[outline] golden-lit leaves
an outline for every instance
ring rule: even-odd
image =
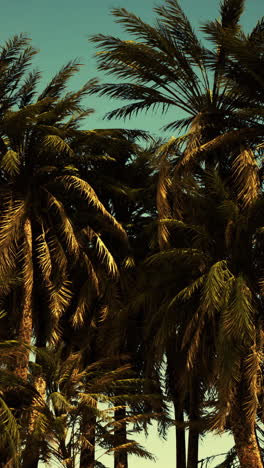
[[[0,272],[4,290],[12,282],[17,263],[16,259],[18,254],[18,240],[22,237],[21,230],[24,222],[25,208],[24,201],[19,200],[15,203],[10,199],[6,200],[0,223]]]
[[[73,156],[73,152],[71,148],[67,142],[62,138],[58,135],[48,135],[43,138],[43,142],[45,150],[45,151],[49,150],[56,153],[63,154],[68,154],[69,156]]]
[[[110,275],[114,277],[118,275],[118,269],[115,261],[112,255],[102,240],[99,235],[96,235],[96,248],[98,252],[98,256],[105,264]]]
[[[232,287],[229,292],[228,298],[223,311],[223,321],[222,325],[224,334],[238,343],[249,343],[254,337],[255,330],[254,326],[254,322],[256,311],[252,292],[242,275],[240,275],[232,279]]]
[[[123,240],[127,241],[127,236],[121,224],[117,222],[115,218],[108,212],[98,198],[94,190],[89,183],[82,179],[76,176],[70,175],[66,175],[68,176],[58,177],[58,179],[65,187],[68,190],[74,189],[78,193],[85,199],[87,200],[88,204],[92,205],[108,220],[113,224],[116,229],[116,232],[121,236]]]
[[[250,148],[244,148],[240,153],[234,160],[232,169],[237,188],[238,196],[239,200],[241,200],[243,207],[247,208],[252,205],[257,198],[259,194],[260,185],[259,172],[258,166],[256,162],[255,156],[253,152]]]
[[[232,273],[231,273],[225,260],[222,260],[212,265],[208,273],[203,287],[202,302],[202,306],[207,312],[209,316],[214,316],[215,311],[220,312],[223,306],[223,303],[226,299],[226,290],[230,288],[230,283],[234,277]]]
[[[89,310],[89,308],[91,305],[92,295],[91,290],[93,285],[93,281],[89,276],[88,280],[84,281],[84,284],[83,284],[79,293],[78,302],[71,320],[72,325],[76,328],[80,327],[85,323],[86,315]]]
[[[258,396],[261,388],[262,372],[261,366],[263,362],[263,351],[258,349],[257,345],[255,343],[251,349],[245,360],[244,367],[244,376],[248,386],[249,390],[248,394],[244,403],[245,410],[248,420],[254,425],[256,415],[256,411],[259,405]]]
[[[157,187],[157,193],[156,200],[159,219],[169,218],[171,214],[170,206],[168,200],[169,194],[169,190],[171,186],[170,169],[170,164],[168,158],[169,153],[171,149],[171,146],[174,146],[175,138],[173,138],[166,144],[161,146],[158,152],[160,156],[159,161],[159,175]],[[164,248],[169,246],[169,230],[165,224],[160,224],[158,231],[158,236],[160,247]]]
[[[75,257],[78,256],[80,248],[79,244],[74,231],[74,228],[71,221],[67,215],[62,203],[50,193],[47,192],[49,206],[54,208],[60,218],[60,226],[61,232],[65,240],[70,253],[74,255]]]
[[[49,284],[50,282],[50,278],[52,270],[52,261],[49,247],[48,245],[43,227],[42,228],[42,234],[40,234],[36,240],[37,245],[36,249],[39,263],[42,271],[43,277],[46,283]]]
[[[20,157],[18,153],[17,152],[10,149],[3,155],[0,164],[1,168],[5,171],[11,176],[13,176],[19,173],[20,165]]]

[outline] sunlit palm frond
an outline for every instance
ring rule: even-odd
[[[49,206],[55,209],[60,218],[60,227],[61,233],[65,241],[70,253],[75,256],[75,257],[79,255],[80,247],[74,231],[74,228],[71,221],[67,215],[62,203],[53,195],[50,192],[46,191],[47,196],[48,200]]]
[[[223,331],[229,338],[233,338],[235,343],[249,343],[253,339],[255,330],[254,325],[254,320],[256,312],[253,300],[253,294],[244,278],[242,275],[232,279],[232,290],[228,301],[223,311]]]
[[[259,194],[260,184],[259,173],[259,169],[256,160],[255,156],[252,150],[244,148],[236,158],[233,162],[233,172],[235,181],[237,185],[238,197],[241,201],[244,207],[246,208],[252,204],[257,198]]]
[[[125,231],[121,225],[105,208],[98,198],[95,192],[89,183],[82,179],[76,176],[70,175],[62,176],[57,179],[64,185],[67,190],[73,189],[77,191],[87,202],[93,206],[108,220],[113,224],[116,229],[117,233],[123,238],[121,239],[127,240],[127,237]]]
[[[0,166],[8,175],[13,176],[19,173],[20,163],[21,163],[19,154],[17,152],[10,149],[3,156],[1,160]]]

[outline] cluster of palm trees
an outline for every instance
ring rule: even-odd
[[[165,0],[163,5],[154,9],[158,19],[153,27],[123,8],[112,10],[116,20],[124,27],[128,40],[100,34],[91,38],[98,46],[98,68],[116,78],[114,82],[100,84],[93,78],[77,91],[67,91],[68,81],[80,68],[77,62],[71,61],[58,72],[44,90],[40,91],[41,75],[29,69],[35,52],[25,35],[16,35],[2,47],[0,57],[0,300],[1,304],[0,331],[0,467],[37,468],[43,462],[73,468],[104,468],[101,455],[114,453],[114,468],[127,468],[129,453],[151,459],[152,455],[137,442],[137,433],[148,430],[149,423],[156,419],[161,437],[172,424],[176,429],[176,467],[181,468],[205,467],[209,460],[198,461],[199,438],[210,431],[233,433],[234,445],[222,467],[262,468],[263,381],[264,210],[263,186],[264,86],[264,20],[260,19],[250,34],[245,34],[239,22],[244,6],[244,0],[222,0],[219,19],[201,27],[207,41],[206,46],[200,42],[177,0]],[[161,106],[163,114],[169,107],[179,114],[163,130],[178,132],[177,136],[157,141],[149,134],[140,130],[108,129],[85,130],[91,111],[83,103],[91,93],[127,101],[126,105],[109,112],[106,117],[129,117]]]

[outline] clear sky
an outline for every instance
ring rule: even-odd
[[[96,63],[93,57],[95,52],[94,44],[88,42],[89,35],[100,33],[119,35],[121,31],[121,26],[116,24],[110,13],[111,8],[123,7],[139,15],[146,21],[151,22],[154,16],[153,7],[160,4],[163,0],[8,0],[0,0],[1,10],[1,40],[4,40],[14,33],[27,32],[32,39],[32,44],[41,51],[34,62],[39,69],[43,71],[43,80],[47,81],[58,69],[69,60],[78,57],[84,65],[76,78],[72,81],[72,85],[77,88],[91,77],[100,76],[96,70]],[[108,122],[101,120],[105,111],[117,107],[112,100],[106,108],[105,98],[99,98],[91,95],[88,102],[89,107],[95,108],[96,112],[89,120],[88,124],[89,128],[116,127],[143,128],[157,133],[161,127],[175,118],[175,110],[167,117],[158,113],[152,116],[143,114],[135,119],[125,123],[121,120]],[[194,25],[198,28],[205,20],[218,17],[219,0],[181,0],[182,6]],[[247,0],[243,23],[247,29],[251,29],[256,22],[264,13],[264,0]]]
[[[43,71],[43,84],[63,65],[71,59],[79,57],[83,66],[79,74],[72,81],[72,86],[77,89],[88,79],[99,76],[93,56],[95,52],[94,45],[88,42],[88,37],[92,34],[101,33],[119,36],[122,28],[115,23],[110,14],[111,9],[117,7],[123,7],[137,14],[150,23],[153,18],[152,8],[163,1],[145,0],[10,0],[0,0],[1,12],[1,43],[15,33],[26,32],[32,39],[32,44],[41,51],[34,61],[36,67]],[[172,119],[161,114],[149,115],[143,115],[125,123],[121,120],[108,122],[102,120],[104,113],[114,107],[114,103],[106,103],[105,98],[89,97],[88,105],[97,111],[87,122],[87,128],[118,127],[142,128],[158,134],[160,128]],[[153,429],[145,446],[158,457],[158,463],[146,462],[136,459],[129,464],[129,468],[170,468],[175,467],[175,455],[174,430],[170,433],[167,442],[159,441]],[[186,13],[197,28],[206,20],[218,17],[219,0],[182,0],[181,3]],[[250,30],[260,17],[264,15],[264,0],[247,0],[243,21],[246,30]],[[221,438],[206,437],[201,445],[200,456],[203,457],[214,452],[222,452],[229,449],[231,442],[226,436]]]

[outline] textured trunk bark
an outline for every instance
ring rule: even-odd
[[[235,442],[236,451],[238,456],[241,468],[263,468],[263,461],[261,456],[261,452],[256,434],[256,421],[257,405],[254,401],[256,397],[255,388],[252,394],[252,385],[247,378],[247,366],[246,361],[241,361],[241,375],[242,377],[237,388],[236,397],[231,409],[230,418],[230,422],[231,428]],[[256,407],[252,407],[253,413],[249,415],[245,403],[251,402]]]
[[[175,420],[179,423],[175,426],[176,434],[176,468],[186,468],[186,455],[185,434],[184,419],[183,410],[178,408],[177,406],[177,402],[174,402],[174,408]]]
[[[24,245],[23,252],[24,260],[23,273],[24,293],[22,315],[19,327],[19,340],[25,344],[30,345],[32,337],[33,324],[32,317],[32,307],[33,285],[33,276],[32,253],[32,229],[30,220],[27,217],[24,227]],[[19,357],[16,363],[15,374],[24,380],[27,380],[28,373],[29,351],[25,349],[23,355]]]
[[[190,422],[188,442],[187,468],[198,468],[198,461],[199,439],[199,413],[200,397],[199,382],[194,377],[190,394],[190,407],[189,416]]]
[[[237,424],[236,430],[233,427],[233,434],[235,442],[237,454],[239,459],[240,465],[241,468],[263,468],[263,462],[261,456],[260,450],[254,428],[251,429],[245,428],[245,421],[244,424]]]
[[[84,417],[81,426],[81,433],[85,438],[87,442],[83,443],[81,450],[80,459],[80,468],[94,468],[95,462],[95,435],[96,421],[96,417],[92,412],[87,411],[86,417]]]
[[[114,468],[128,468],[128,457],[126,452],[118,452],[114,453]],[[126,428],[126,424],[124,423],[121,428],[116,428],[115,431],[115,444],[118,445],[122,445],[126,443],[127,439]],[[115,421],[123,420],[126,416],[126,412],[125,408],[122,408],[115,411]]]
[[[261,451],[258,442],[255,429],[255,423],[249,422],[243,406],[238,404],[233,410],[231,421],[231,428],[235,442],[236,450],[239,460],[241,468],[263,468],[263,461],[261,455]]]

